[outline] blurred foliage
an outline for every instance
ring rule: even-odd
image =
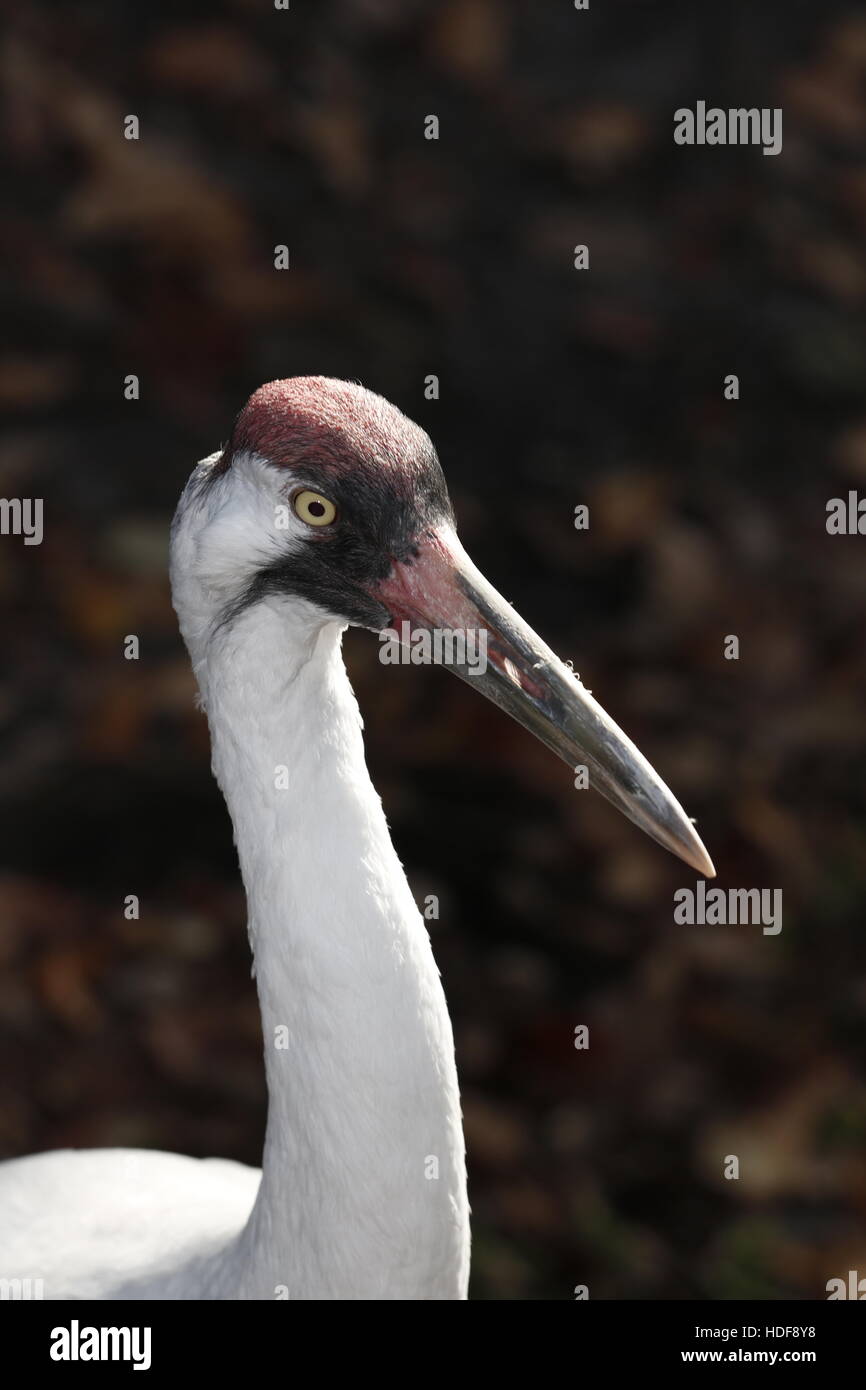
[[[823,1298],[826,1279],[866,1265],[866,968],[862,916],[866,878],[864,539],[826,536],[826,499],[866,485],[866,21],[855,5],[624,0],[577,14],[566,0],[335,0],[278,12],[255,0],[137,5],[72,0],[63,7],[20,5],[8,20],[2,52],[10,174],[4,184],[0,398],[6,415],[0,493],[45,498],[45,544],[0,543],[3,753],[0,762],[0,1152],[9,1156],[53,1146],[135,1144],[259,1161],[264,1102],[259,1028],[229,823],[209,773],[207,736],[169,603],[165,570],[167,521],[191,464],[220,443],[247,394],[267,378],[317,372],[360,379],[417,418],[438,443],[467,545],[493,581],[579,671],[695,814],[725,886],[784,888],[785,928],[674,926],[671,896],[690,876],[593,795],[573,792],[568,770],[446,672],[379,666],[371,637],[351,633],[346,652],[365,715],[370,764],[417,894],[442,897],[433,937],[454,1018],[465,1105],[475,1239],[475,1298],[567,1298],[584,1282],[594,1298]],[[672,111],[696,102],[784,107],[784,152],[674,146]],[[141,921],[123,920],[123,896],[141,894]],[[123,636],[141,635],[141,661],[123,660]],[[275,244],[291,247],[291,271],[273,272]],[[590,271],[572,269],[573,246],[590,245]],[[141,400],[123,400],[125,374],[140,375]],[[741,400],[723,400],[726,373],[740,375]],[[428,372],[441,376],[441,401],[423,399]],[[740,1181],[723,1179],[725,1154],[740,1155]],[[579,502],[592,508],[588,533],[571,525]],[[726,634],[740,636],[740,661],[723,660]],[[121,138],[128,113],[142,122],[138,143]],[[580,1022],[592,1028],[588,1053],[571,1045]],[[440,141],[422,139],[428,113],[441,119]]]

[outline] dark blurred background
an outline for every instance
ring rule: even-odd
[[[264,1116],[261,1043],[230,824],[209,770],[208,739],[168,598],[167,523],[191,465],[220,444],[248,393],[268,378],[315,373],[358,378],[428,428],[440,451],[467,546],[489,577],[582,676],[696,816],[725,887],[783,888],[784,930],[675,925],[672,893],[695,878],[592,794],[573,791],[568,769],[447,672],[407,667],[384,675],[372,636],[350,633],[345,649],[366,721],[369,762],[417,895],[441,895],[432,935],[454,1018],[465,1107],[474,1225],[474,1298],[568,1299],[579,1282],[597,1299],[823,1298],[827,1279],[866,1269],[866,857],[863,538],[826,535],[826,499],[866,485],[866,21],[859,7],[829,0],[619,1],[575,13],[569,0],[337,0],[276,11],[267,2],[18,5],[2,49],[9,169],[3,180],[1,400],[7,411],[0,494],[45,498],[45,543],[0,540],[4,740],[0,769],[0,1155],[60,1146],[150,1146],[259,1163]],[[674,145],[673,110],[696,103],[784,108],[784,153]],[[127,633],[141,636],[141,660],[122,659]],[[574,1051],[573,1029],[590,1024],[591,1050]],[[575,244],[590,245],[590,271],[573,269]],[[722,1178],[727,1153],[740,1155],[740,1181]],[[141,895],[141,920],[123,919],[128,893]],[[291,270],[273,270],[277,243],[290,246]],[[740,401],[723,399],[726,374],[740,376]],[[140,141],[123,139],[125,115],[140,117]],[[579,502],[591,507],[589,532],[572,527]],[[425,115],[440,117],[439,142],[423,139]],[[723,659],[726,635],[740,636],[740,661]],[[128,373],[140,376],[140,400],[123,399]],[[440,376],[440,400],[423,398],[428,373]]]

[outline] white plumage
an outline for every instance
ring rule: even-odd
[[[451,1026],[429,939],[389,836],[383,810],[365,768],[359,711],[340,655],[346,612],[353,616],[360,591],[392,618],[404,592],[410,618],[439,602],[442,617],[476,599],[507,659],[498,661],[490,693],[562,753],[573,757],[574,731],[547,733],[546,681],[586,725],[590,761],[605,792],[652,833],[709,873],[713,869],[677,804],[633,748],[553,656],[477,576],[438,511],[419,511],[413,548],[395,556],[399,537],[380,534],[386,486],[401,495],[419,486],[405,455],[414,427],[378,397],[343,383],[297,378],[254,396],[228,450],[198,464],[177,510],[172,539],[173,597],[210,724],[214,768],[232,819],[244,882],[262,1018],[269,1104],[262,1173],[230,1162],[126,1150],[52,1153],[0,1164],[0,1278],[42,1278],[46,1298],[459,1299],[467,1295],[469,1232],[463,1138]],[[291,509],[298,488],[326,487],[343,500],[333,532],[319,535]],[[309,597],[316,582],[326,585],[327,602]],[[310,440],[320,439],[321,459],[310,458]],[[371,479],[367,494],[353,489],[359,477]],[[537,662],[524,660],[528,632]],[[275,577],[250,589],[255,574]],[[377,568],[376,545],[389,552]],[[401,502],[398,526],[409,525]]]

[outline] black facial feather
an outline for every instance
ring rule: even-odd
[[[426,478],[428,485],[412,493],[402,487],[395,487],[390,477],[363,469],[339,471],[300,460],[293,488],[306,487],[329,498],[338,509],[338,518],[332,526],[310,529],[299,545],[258,570],[224,617],[231,619],[268,595],[292,593],[304,597],[335,616],[379,632],[388,622],[388,610],[368,591],[387,576],[395,561],[409,564],[418,553],[418,543],[433,524],[452,518],[451,508],[438,460]]]

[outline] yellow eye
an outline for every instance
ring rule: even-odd
[[[318,527],[328,526],[334,522],[337,516],[336,506],[328,499],[322,495],[312,490],[302,490],[296,494],[292,500],[292,504],[295,512],[301,520],[310,525]]]

